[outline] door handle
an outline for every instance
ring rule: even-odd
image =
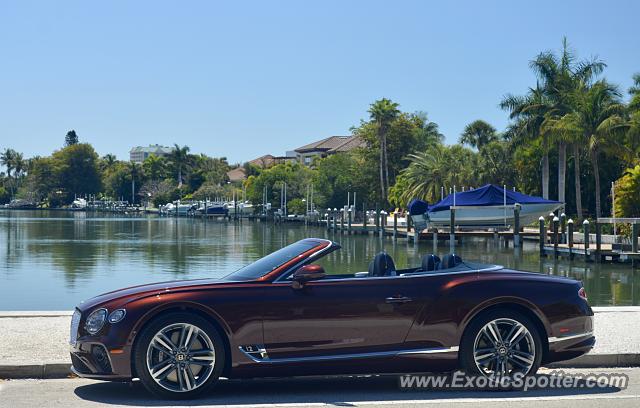
[[[385,300],[386,303],[393,304],[399,304],[411,302],[412,300],[414,300],[409,297],[401,296],[396,296],[392,297],[387,297]]]

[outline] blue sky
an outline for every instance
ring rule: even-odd
[[[565,34],[580,57],[598,56],[609,64],[605,74],[625,91],[631,84],[631,74],[640,71],[640,36],[637,31],[640,2],[630,1],[481,1],[345,1],[299,2],[129,1],[124,2],[15,1],[0,2],[0,149],[11,147],[28,155],[47,155],[62,145],[66,131],[75,128],[81,140],[92,143],[100,155],[112,153],[125,160],[131,147],[153,143],[189,145],[193,152],[228,157],[231,162],[245,161],[267,153],[278,154],[329,135],[345,134],[365,116],[369,103],[382,97],[392,98],[406,111],[426,111],[452,144],[467,123],[482,118],[502,130],[507,122],[506,114],[496,106],[505,93],[522,93],[536,81],[527,64],[541,50],[558,49]]]

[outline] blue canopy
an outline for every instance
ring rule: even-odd
[[[417,215],[424,214],[429,211],[429,207],[428,203],[422,200],[416,199],[414,199],[409,203],[408,208],[410,215]]]
[[[485,206],[504,205],[505,188],[500,187],[488,184],[479,188],[463,192],[459,192],[455,194],[455,206]],[[556,203],[560,202],[550,200],[513,191],[506,190],[506,205],[512,205],[516,203],[525,204]],[[428,212],[435,212],[445,210],[449,210],[454,204],[454,198],[452,193],[442,200],[428,208]]]

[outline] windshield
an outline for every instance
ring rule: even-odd
[[[318,246],[318,242],[305,240],[296,242],[266,256],[228,275],[224,277],[225,280],[238,281],[254,280],[272,271],[298,256],[306,251]]]

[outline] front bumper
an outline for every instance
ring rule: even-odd
[[[97,342],[77,342],[76,345],[71,347],[70,354],[72,363],[71,372],[81,377],[105,380],[127,380],[132,378],[131,369],[130,354],[128,349],[121,349],[109,350],[104,344]]]

